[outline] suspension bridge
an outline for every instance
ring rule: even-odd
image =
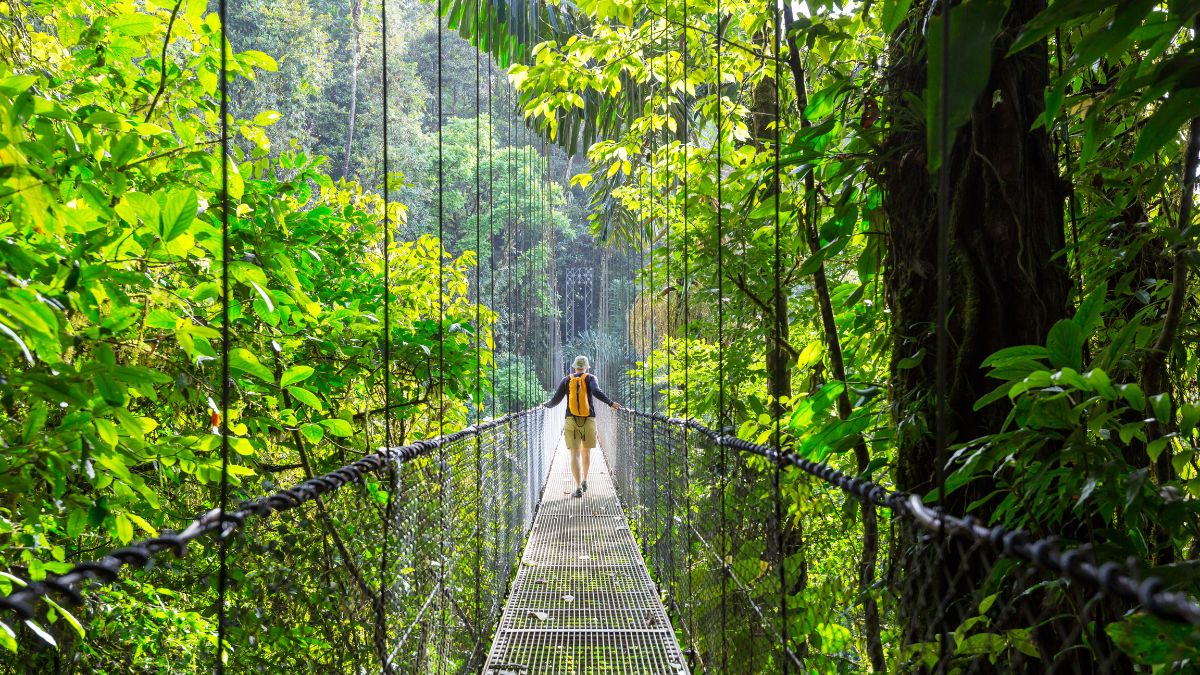
[[[382,207],[368,216],[382,221],[379,289],[356,289],[338,310],[370,295],[380,304],[368,317],[381,331],[354,344],[373,363],[357,386],[384,402],[379,409],[301,426],[292,399],[317,396],[286,381],[277,333],[270,333],[276,371],[239,352],[237,322],[276,309],[248,242],[255,227],[233,193],[244,189],[232,147],[226,2],[221,0],[216,96],[222,122],[211,143],[222,149],[211,236],[219,245],[204,333],[221,371],[208,402],[219,460],[196,489],[207,511],[176,529],[60,563],[58,573],[4,577],[14,588],[0,600],[0,618],[24,631],[21,651],[0,655],[0,672],[77,672],[77,656],[103,650],[87,640],[89,620],[149,613],[163,634],[191,630],[201,635],[191,653],[170,654],[181,672],[260,673],[482,673],[486,675],[681,675],[689,673],[1133,673],[1135,652],[1175,673],[1198,668],[1191,651],[1200,636],[1200,603],[1144,561],[1109,560],[1089,546],[976,519],[927,495],[894,490],[865,462],[850,474],[785,441],[781,408],[754,416],[723,379],[727,373],[727,283],[747,280],[727,271],[725,224],[740,204],[724,202],[729,105],[717,103],[710,183],[716,238],[702,243],[687,228],[695,170],[661,166],[669,193],[683,193],[679,213],[649,198],[648,218],[665,226],[662,241],[639,241],[642,273],[617,307],[607,307],[617,276],[576,267],[563,274],[570,311],[535,316],[538,290],[512,266],[462,282],[474,303],[472,332],[449,319],[442,105],[443,26],[438,24],[436,250],[418,272],[396,269],[389,143],[388,40],[382,40]],[[583,497],[577,497],[563,441],[564,408],[504,412],[484,407],[485,304],[499,310],[508,346],[561,367],[562,326],[575,336],[617,316],[619,350],[595,349],[602,381],[621,385],[634,409],[596,411],[600,440]],[[527,254],[554,240],[548,192],[505,203],[515,227],[500,237],[479,216],[497,181],[550,185],[548,139],[535,139],[513,102],[508,166],[482,168],[482,153],[474,158],[474,249],[494,266],[496,246]],[[235,484],[241,442],[254,435],[288,437],[300,460],[280,473],[305,480],[253,494]],[[686,2],[680,23],[663,19],[661,39],[679,26],[685,67],[690,40],[713,35],[720,99],[722,50],[739,49],[773,65],[775,115],[779,114],[783,32],[776,15],[770,42],[747,46],[689,25]],[[716,376],[703,383],[690,381],[690,290],[703,284],[716,327]],[[768,187],[775,213],[756,237],[774,239],[771,270],[771,302],[788,303],[781,246],[782,144],[771,142]],[[238,371],[261,378],[294,416],[250,429],[240,418]],[[436,277],[435,316],[396,329],[400,273]],[[410,376],[424,386],[425,426],[397,415],[396,353],[424,350]],[[717,400],[708,419],[667,416],[671,395]],[[747,417],[765,418],[751,442],[730,425],[736,403]],[[938,406],[944,405],[947,329],[938,322]],[[777,366],[788,325],[785,310],[766,333]],[[318,442],[341,467],[319,475],[309,452]],[[155,650],[155,636],[124,635],[137,644],[129,671],[143,669],[136,657]],[[324,434],[343,429],[366,436],[361,454]],[[937,411],[936,445],[939,477],[951,448]],[[524,266],[556,278],[550,256],[528,256]],[[458,429],[445,412],[461,399],[471,408]],[[153,598],[107,593],[123,586],[156,589]],[[476,63],[476,141],[481,148],[480,68]],[[471,365],[452,375],[447,353],[456,348]],[[669,139],[656,128],[649,144],[650,164]],[[945,317],[944,263],[939,266],[939,315]],[[672,236],[682,248],[682,269],[671,267]],[[701,268],[690,253],[708,246],[711,264]],[[831,379],[848,386],[839,351]],[[940,242],[945,245],[948,202],[941,201]],[[813,260],[821,262],[821,239],[813,229]],[[379,25],[388,36],[387,3],[382,3]],[[530,4],[537,21],[556,14]],[[620,118],[587,102],[589,114]],[[587,120],[570,133],[597,133]],[[664,370],[666,392],[650,384]],[[74,627],[50,635],[48,623]],[[185,595],[194,605],[166,607]],[[949,148],[943,113],[941,149]]]
[[[563,409],[520,412],[403,447],[386,448],[324,475],[222,513],[215,509],[179,531],[143,540],[42,582],[31,583],[0,600],[0,607],[30,620],[44,613],[41,601],[79,602],[98,584],[116,583],[133,569],[162,578],[180,573],[190,547],[216,537],[228,547],[229,565],[255,602],[233,603],[224,610],[231,628],[220,667],[234,673],[297,668],[313,672],[481,672],[490,674],[835,672],[870,668],[854,661],[855,647],[873,641],[892,654],[891,670],[918,673],[944,663],[967,672],[1124,672],[1122,657],[1096,640],[1095,625],[1136,610],[1185,628],[1200,625],[1200,606],[1153,577],[1139,579],[1126,567],[1000,527],[989,527],[801,457],[720,434],[696,421],[626,410],[600,413],[601,442],[585,497],[576,499],[561,439]],[[843,556],[844,524],[782,521],[785,505],[760,486],[781,476],[808,499],[885,509],[895,529],[915,528],[930,546],[921,553],[895,551],[895,561],[864,589],[855,574],[824,566]],[[287,664],[259,662],[253,637],[278,622],[307,625],[340,648],[333,660],[311,660],[301,651]],[[270,599],[313,581],[338,594],[337,611],[273,617]],[[280,566],[280,554],[303,552],[307,530],[324,520],[338,552],[314,556],[311,567]],[[908,618],[898,594],[876,591],[886,579],[898,575],[918,606]],[[804,589],[820,584],[843,604],[814,609],[803,605]],[[392,510],[373,508],[368,482],[373,476],[396,497]],[[996,574],[1009,582],[969,588],[953,605],[937,594]],[[875,627],[865,621],[863,597],[877,592]],[[979,614],[964,630],[952,613]],[[935,555],[943,562],[931,565],[908,556]],[[942,642],[949,627],[957,645]]]

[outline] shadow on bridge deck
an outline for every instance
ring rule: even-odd
[[[484,675],[683,674],[688,672],[669,620],[621,509],[602,451],[593,451],[588,491],[582,499],[569,496],[574,488],[564,444],[558,443],[548,481],[485,668]]]

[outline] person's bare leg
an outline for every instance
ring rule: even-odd
[[[584,443],[581,443],[579,454],[581,462],[581,468],[582,480],[586,481],[588,477],[590,466],[590,456],[591,448],[587,448]],[[579,482],[579,478],[577,477],[577,483]]]
[[[576,486],[579,487],[581,481],[580,474],[580,468],[579,464],[580,456],[580,448],[569,448],[570,457],[569,458],[570,469]]]

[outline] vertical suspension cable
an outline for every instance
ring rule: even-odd
[[[645,298],[645,275],[644,271],[646,258],[645,251],[645,240],[639,231],[638,236],[638,252],[640,269],[637,276],[638,286],[637,304],[639,345],[644,350],[647,341]],[[647,362],[645,354],[638,354],[642,357],[639,361],[640,378],[638,384],[640,396],[639,401],[639,408],[644,410],[647,406],[646,385]]]
[[[649,213],[649,236],[647,240],[648,260],[649,337],[648,348],[649,378],[648,382],[650,390],[649,408],[652,413],[656,412],[655,390],[656,386],[655,352],[656,348],[655,319],[655,286],[654,279],[655,257],[655,184],[655,166],[657,146],[657,131],[654,127],[653,118],[657,116],[656,97],[659,89],[654,82],[653,67],[654,56],[651,50],[650,63],[651,67],[650,94],[650,104],[652,119],[649,143],[650,147],[648,182],[646,199]],[[653,28],[651,28],[651,37],[653,40]]]
[[[723,270],[724,251],[723,247],[722,178],[724,122],[723,117],[723,86],[721,36],[723,29],[721,0],[716,0],[716,85],[715,92],[717,99],[716,149],[717,159],[715,171],[717,202],[716,209],[717,287],[718,385],[718,403],[717,420],[719,433],[724,435],[726,427],[724,385]],[[723,568],[721,579],[721,623],[722,645],[722,671],[728,671],[728,662],[727,603],[729,568],[725,562],[728,546],[725,489],[728,455],[727,447],[721,443],[720,472],[721,563]]]
[[[682,257],[683,269],[682,276],[683,332],[683,419],[690,419],[690,282],[689,256],[690,252],[690,225],[688,217],[689,183],[690,111],[687,84],[687,78],[690,71],[689,46],[687,29],[689,12],[687,0],[683,0],[682,59],[682,72],[683,84],[681,96],[683,151],[682,188]],[[685,493],[685,549],[684,569],[688,579],[689,596],[692,592],[690,570],[691,533],[690,444],[691,432],[685,427],[683,431],[684,446],[683,463]],[[688,602],[688,615],[684,620],[685,632],[689,631],[694,619],[693,602]]]
[[[516,138],[516,123],[515,112],[512,112],[509,121],[509,132],[507,141],[508,159],[507,173],[508,181],[506,239],[511,240],[511,255],[508,267],[509,281],[505,299],[506,326],[507,330],[506,346],[511,361],[508,374],[510,395],[514,396],[515,400],[509,402],[509,409],[505,412],[512,412],[517,409],[512,405],[519,400],[519,384],[516,378],[519,365],[514,343],[515,321],[513,315],[515,308],[515,292],[517,253],[515,213],[516,185],[515,174]],[[515,92],[513,92],[513,105],[515,108]]]
[[[531,182],[532,150],[529,126],[527,120],[523,126],[525,163],[522,182],[525,187],[525,216],[523,225],[526,253],[526,272],[527,278],[525,287],[525,319],[526,351],[530,353],[529,359],[532,364],[531,348],[532,334],[531,330],[533,313],[533,294],[530,289],[534,279],[534,249],[532,237],[532,186]],[[527,379],[527,393],[532,389],[532,383]],[[527,394],[527,400],[531,397]]]
[[[950,60],[951,18],[951,0],[941,0],[942,6],[941,46],[940,55],[942,66],[940,74],[939,126],[938,130],[940,163],[939,173],[936,277],[936,375],[936,475],[938,483],[938,503],[944,501],[945,475],[945,465],[947,446],[947,405],[948,329],[947,325],[948,303],[947,272],[949,253],[949,205],[950,173],[947,164],[949,160],[948,97]]]
[[[388,115],[390,104],[389,89],[387,0],[381,0],[381,67],[383,108],[382,112],[383,218],[383,326],[384,338],[382,348],[384,399],[383,407],[385,447],[393,447],[391,416],[392,397],[390,371],[391,360],[390,309],[390,248],[392,229],[390,218],[389,149],[389,128]],[[395,464],[389,457],[387,498],[381,555],[381,570],[376,629],[379,641],[380,658],[385,672],[393,672],[385,654],[387,647],[387,580],[391,577],[388,573],[388,536],[393,519],[397,481]]]
[[[475,150],[474,173],[475,191],[474,195],[475,247],[476,255],[475,276],[476,374],[474,405],[476,419],[482,411],[482,341],[483,337],[481,304],[482,298],[482,276],[480,256],[482,255],[481,202],[482,179],[481,172],[482,137],[481,130],[481,103],[480,99],[481,77],[480,56],[477,51],[474,58],[475,92]],[[480,0],[475,0],[475,22],[478,27],[480,20]],[[476,44],[477,49],[481,48],[482,44]]]
[[[773,31],[774,66],[773,79],[773,114],[775,123],[773,150],[774,232],[774,262],[773,269],[776,300],[773,326],[775,358],[779,360],[782,356],[783,327],[786,320],[787,297],[782,292],[781,220],[780,213],[782,186],[781,177],[782,107],[780,103],[780,81],[781,37],[782,25],[778,0],[775,0]],[[774,462],[772,475],[776,545],[779,557],[778,579],[780,584],[780,622],[784,656],[782,660],[784,674],[789,673],[791,652],[789,641],[787,583],[785,568],[786,554],[784,548],[782,494],[781,482],[783,442],[781,433],[782,401],[774,401],[774,443],[777,456]],[[782,367],[776,362],[775,368]]]
[[[527,226],[528,222],[528,185],[522,174],[526,173],[528,164],[527,139],[527,129],[523,122],[518,129],[520,143],[518,168],[517,166],[518,204],[517,237],[519,253],[517,259],[520,264],[517,289],[525,287],[529,281],[528,248]],[[521,376],[518,382],[520,408],[523,408],[528,398],[528,374],[524,368],[528,354],[527,343],[522,346],[522,367],[520,371]],[[520,310],[518,320],[521,326],[521,334],[524,340],[528,339],[529,294],[525,292],[519,296]],[[514,89],[514,116],[519,113],[519,100]]]
[[[640,351],[646,351],[648,340],[646,301],[646,239],[643,228],[639,227],[636,233],[638,244],[639,267],[637,275],[638,290],[637,299],[638,325],[638,334]],[[640,377],[637,384],[640,392],[639,408],[643,410],[648,409],[647,388],[647,364],[649,355],[639,353],[640,358],[639,363]],[[643,558],[647,558],[648,522],[647,509],[639,509],[639,532],[643,534],[638,538]],[[639,437],[636,452],[638,457],[635,464],[639,469],[644,468],[647,451],[646,445]],[[632,434],[641,435],[645,420],[639,417],[631,422]],[[630,489],[645,490],[645,480],[630,484]],[[640,219],[643,206],[639,205],[638,215]],[[638,503],[644,504],[646,500],[638,498]]]
[[[542,243],[545,247],[545,256],[543,260],[544,277],[549,283],[551,267],[551,258],[554,252],[551,243],[553,239],[550,222],[551,210],[550,200],[551,195],[549,140],[543,136],[542,191],[541,206],[542,210],[541,227],[541,237]],[[553,367],[553,350],[555,346],[553,336],[550,332],[552,329],[555,306],[552,304],[545,324],[548,356],[547,372],[551,374],[547,379],[552,387],[554,378]],[[551,287],[549,296],[552,300],[556,297]]]
[[[535,237],[539,250],[539,269],[538,288],[541,289],[548,274],[549,251],[546,243],[545,222],[545,200],[546,196],[545,173],[545,156],[546,150],[544,138],[539,138],[542,147],[535,148],[536,170],[533,180],[538,189],[536,194],[535,213],[536,218]],[[545,349],[540,367],[546,367],[546,372],[550,371],[545,355],[549,355],[552,344],[545,319],[548,312],[539,313],[537,324],[538,340],[545,339]],[[543,297],[539,290],[538,297]],[[550,309],[543,306],[541,309]]]
[[[497,382],[497,358],[499,351],[498,329],[500,317],[496,303],[495,201],[495,171],[494,160],[495,126],[493,114],[493,58],[490,51],[493,44],[493,38],[490,27],[484,33],[484,38],[487,42],[487,51],[483,54],[487,64],[487,154],[488,170],[487,174],[488,196],[488,306],[490,311],[491,353],[489,380],[489,419],[495,419],[497,414],[497,398],[500,391]],[[511,527],[509,522],[499,522],[499,513],[510,513],[506,502],[501,502],[502,496],[500,485],[508,481],[507,462],[499,456],[498,445],[494,441],[491,445],[492,451],[492,461],[496,474],[496,488],[492,490],[499,512],[492,522],[495,550],[491,559],[503,566],[507,561],[508,539]],[[507,591],[508,578],[504,577],[501,583],[501,591]],[[494,604],[489,610],[489,622],[497,608]]]
[[[528,247],[530,252],[529,271],[530,279],[526,289],[530,311],[527,318],[527,334],[531,352],[530,359],[532,369],[530,386],[531,394],[541,394],[535,385],[539,386],[537,362],[533,355],[536,353],[535,328],[541,307],[534,285],[540,278],[540,251],[538,239],[536,238],[535,197],[534,191],[537,186],[534,170],[537,152],[534,142],[535,131],[530,128],[527,120],[528,158],[526,180],[527,187],[528,221],[526,226]]]
[[[522,314],[524,344],[523,348],[525,360],[531,362],[529,344],[530,334],[531,296],[528,285],[532,282],[532,271],[529,232],[529,218],[530,186],[528,181],[530,156],[529,151],[529,129],[526,121],[522,116],[521,120],[522,158],[520,184],[523,188],[521,210],[522,209],[520,231],[524,249],[524,279],[522,285],[524,292]],[[522,383],[524,392],[521,409],[530,398],[529,372],[523,371]],[[530,23],[526,22],[522,32],[522,52],[529,47],[531,35],[529,31]],[[521,109],[520,98],[514,87],[514,113],[520,115]],[[528,9],[532,12],[532,4]]]
[[[671,357],[674,351],[671,330],[673,323],[671,309],[672,228],[671,224],[674,214],[665,192],[661,198],[661,206],[663,217],[665,234],[664,239],[665,265],[663,288],[664,292],[664,310],[666,319],[664,323],[664,337],[667,345],[665,364],[665,395],[664,406],[667,415],[671,416],[671,399],[673,387],[671,377]],[[662,34],[663,64],[664,68],[663,81],[663,101],[664,127],[663,134],[664,166],[668,173],[668,183],[673,185],[674,179],[670,177],[669,165],[671,141],[665,121],[671,116],[670,97],[671,93],[669,53],[669,23],[664,20]]]
[[[477,421],[483,412],[482,397],[482,354],[483,348],[481,259],[482,252],[481,223],[481,103],[480,99],[481,85],[480,55],[478,51],[474,54],[475,96],[475,248],[476,253],[475,274],[475,341],[476,375],[473,417]],[[482,593],[481,581],[483,561],[482,528],[482,519],[477,509],[475,517],[474,539],[475,549],[474,599],[475,647],[469,667],[475,668],[485,639],[481,617]],[[475,503],[483,506],[483,456],[481,435],[475,434]],[[481,24],[481,0],[475,0],[475,27]],[[482,39],[477,34],[476,43],[477,51],[483,48]]]
[[[649,210],[649,235],[648,239],[649,261],[649,345],[649,408],[652,414],[657,413],[657,373],[655,359],[657,344],[655,305],[655,239],[656,235],[655,208],[655,165],[657,158],[658,132],[656,127],[657,107],[656,99],[662,88],[656,84],[653,66],[655,61],[654,54],[655,25],[656,21],[652,18],[650,33],[651,42],[649,63],[650,67],[650,106],[651,114],[649,180],[647,195]],[[648,424],[650,441],[649,446],[651,465],[651,510],[650,525],[653,529],[646,531],[650,536],[652,546],[657,546],[659,535],[657,529],[658,519],[658,457],[656,431],[656,424]]]
[[[531,134],[527,120],[523,125],[524,147],[525,162],[522,183],[525,187],[525,214],[523,228],[526,252],[526,259],[525,308],[524,320],[527,358],[532,365],[533,359],[529,355],[531,351],[529,347],[532,339],[533,294],[530,289],[534,280],[533,267],[534,254],[532,238],[532,188],[531,177],[532,155]],[[526,401],[532,398],[532,384],[526,376]]]
[[[540,183],[542,188],[540,204],[541,214],[540,240],[545,249],[545,255],[542,262],[544,279],[549,279],[550,259],[553,253],[549,241],[549,228],[548,230],[550,184],[549,177],[549,147],[548,138],[542,137],[542,161]],[[551,353],[554,346],[553,338],[549,332],[551,320],[547,319],[546,324],[547,353]],[[551,372],[550,383],[553,387],[552,366],[547,365],[547,372]],[[554,307],[551,305],[549,315],[554,316]],[[550,357],[549,364],[553,363],[554,358]],[[548,297],[553,298],[553,292]]]
[[[220,89],[221,207],[221,238],[222,256],[221,279],[221,340],[222,356],[220,398],[221,469],[219,493],[219,547],[216,671],[219,675],[225,673],[224,652],[226,637],[226,601],[228,582],[228,544],[225,528],[225,517],[228,504],[229,480],[228,476],[229,456],[229,416],[231,393],[230,370],[231,337],[230,324],[230,280],[229,267],[232,251],[230,236],[229,163],[229,123],[228,65],[227,54],[229,50],[227,0],[219,0],[218,5],[220,28]]]
[[[525,398],[523,394],[526,377],[524,370],[524,354],[518,354],[520,350],[519,337],[524,334],[524,322],[525,318],[524,305],[526,298],[519,293],[522,283],[522,262],[523,208],[522,183],[520,176],[523,157],[523,136],[517,116],[517,95],[514,88],[513,97],[513,180],[514,190],[513,197],[515,201],[513,226],[514,276],[513,292],[514,332],[513,356],[519,359],[515,382],[517,406],[513,410],[519,410],[524,407]]]
[[[437,260],[438,303],[437,314],[438,323],[437,428],[439,439],[445,434],[445,378],[445,300],[444,296],[445,282],[444,260],[445,256],[444,233],[444,109],[443,77],[444,71],[443,19],[440,0],[435,14],[437,37],[437,81],[436,86],[437,120]],[[440,441],[438,447],[439,503],[440,520],[439,535],[440,544],[439,593],[445,598],[446,567],[448,561],[446,535],[448,526],[446,493],[447,489],[445,447]],[[447,608],[445,602],[440,602],[439,630],[444,648],[447,643]]]
[[[672,256],[671,237],[674,212],[665,193],[661,203],[665,228],[664,250],[665,254],[664,304],[665,372],[665,394],[664,409],[667,416],[673,416],[671,402],[673,386],[671,363],[675,347],[672,334],[673,316],[671,310],[671,272]],[[674,557],[675,483],[672,476],[674,469],[672,458],[674,450],[669,427],[665,434],[667,454],[666,460],[667,516],[664,521],[667,539],[667,558],[664,576],[670,575],[671,581],[668,591],[668,603],[674,607],[677,583]],[[669,23],[664,19],[662,39],[664,74],[664,120],[671,116],[670,100]],[[671,141],[664,121],[663,145],[666,157],[664,164],[670,176]],[[673,184],[675,179],[669,178],[668,183]],[[664,16],[668,9],[664,5]]]
[[[498,344],[496,329],[499,324],[495,296],[495,278],[496,274],[495,257],[495,179],[494,170],[495,126],[493,114],[493,62],[490,55],[487,59],[488,67],[487,96],[488,102],[488,176],[489,208],[489,307],[495,315],[492,322],[493,338],[493,353],[491,363],[491,383],[492,393],[490,401],[490,417],[494,419],[497,413],[496,408],[498,390],[497,385],[497,360],[496,355]]]
[[[501,389],[499,385],[498,356],[503,336],[502,329],[503,314],[496,301],[496,227],[495,222],[496,208],[495,190],[496,186],[495,148],[497,128],[494,117],[494,59],[489,55],[487,61],[488,139],[489,247],[489,308],[492,312],[492,341],[490,417],[496,420],[498,399]],[[509,561],[508,553],[513,530],[511,514],[507,522],[497,525],[495,535],[497,550],[505,552],[497,556],[504,564]],[[511,481],[511,461],[508,454],[495,451],[504,457],[498,464],[498,474],[504,477],[505,485]],[[503,499],[501,507],[504,513],[513,514],[516,510],[511,508],[511,497],[498,486],[497,502]],[[508,590],[509,578],[503,574],[503,590]],[[506,429],[504,437],[506,447],[510,436]],[[492,41],[489,27],[489,49]],[[501,236],[501,254],[503,254],[503,240]]]
[[[522,245],[524,249],[524,279],[521,285],[523,292],[523,310],[522,315],[524,343],[523,347],[527,361],[532,361],[529,357],[530,322],[532,297],[528,287],[532,280],[532,251],[530,237],[530,209],[531,187],[529,183],[530,150],[528,123],[522,119],[521,133],[522,141],[522,160],[520,182],[522,189],[522,206],[521,231]],[[525,394],[523,402],[527,402],[530,397],[530,383],[527,371],[523,380]],[[520,109],[520,104],[518,99],[518,112]]]

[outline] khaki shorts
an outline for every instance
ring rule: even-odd
[[[581,440],[584,447],[595,448],[597,444],[596,419],[592,417],[578,418],[568,414],[564,426],[564,436],[568,449],[575,449],[580,447]]]

